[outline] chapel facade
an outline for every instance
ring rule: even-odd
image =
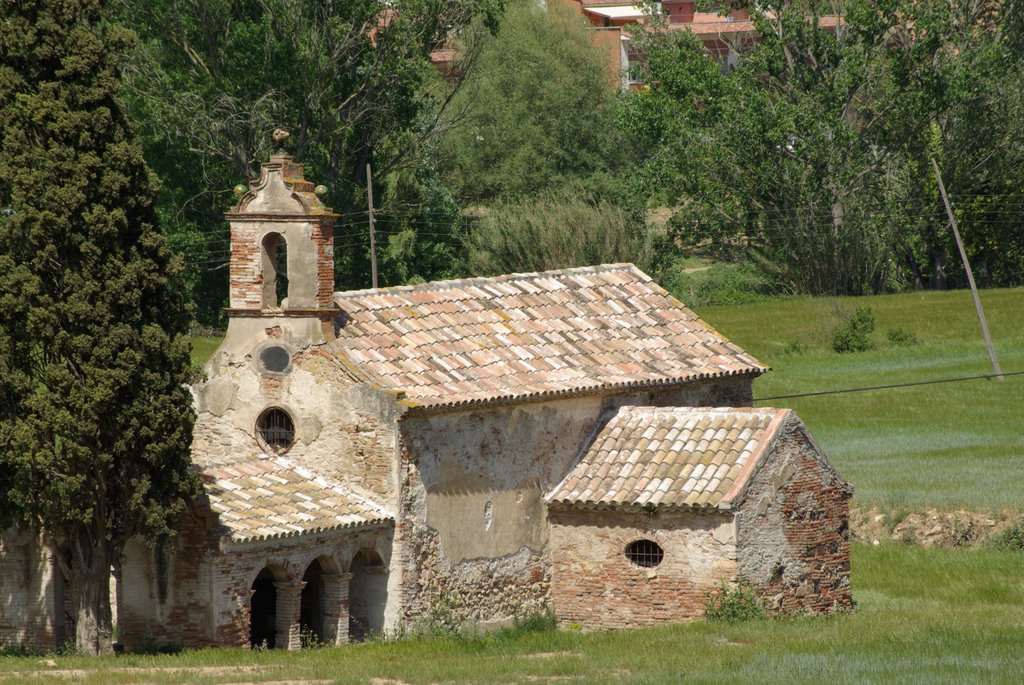
[[[791,410],[752,408],[752,382],[766,367],[718,333],[632,265],[620,264],[334,293],[333,212],[322,204],[299,164],[282,152],[272,157],[227,219],[231,226],[231,288],[228,333],[193,390],[197,415],[192,458],[204,482],[204,496],[179,523],[176,536],[155,546],[132,540],[118,568],[117,615],[118,633],[128,649],[148,644],[257,646],[296,649],[312,642],[337,644],[409,627],[441,608],[465,622],[496,626],[551,608],[560,622],[590,629],[626,628],[702,617],[704,592],[741,580],[749,582],[774,610],[820,612],[850,609],[848,505],[852,493]],[[28,589],[0,576],[0,641],[30,641],[44,644],[60,631],[58,581],[44,559],[14,559],[6,541],[0,565],[26,562],[50,569]],[[9,599],[20,595],[37,608],[35,624]]]

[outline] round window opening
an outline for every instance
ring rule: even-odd
[[[282,409],[277,407],[273,407],[266,410],[258,417],[256,426],[259,439],[262,445],[267,449],[276,453],[282,453],[288,450],[294,442],[294,424],[290,415]]]
[[[285,347],[278,345],[273,345],[265,348],[261,351],[259,356],[261,364],[265,370],[272,372],[283,372],[287,370],[290,364],[291,356]]]
[[[653,541],[645,539],[641,539],[630,543],[626,548],[625,555],[632,563],[638,566],[647,568],[657,566],[662,562],[664,555],[664,551],[660,545]]]

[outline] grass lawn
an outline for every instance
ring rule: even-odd
[[[741,306],[699,308],[698,313],[725,335],[774,368],[754,384],[759,406],[787,406],[796,409],[838,468],[857,488],[854,502],[863,507],[878,503],[884,510],[919,510],[932,506],[945,509],[961,507],[986,510],[1024,509],[1024,376],[1011,376],[1002,381],[982,380],[816,397],[760,400],[784,395],[988,374],[992,372],[969,291],[916,293],[862,298],[794,298]],[[1024,371],[1024,288],[982,291],[981,297],[1003,372]],[[829,348],[828,331],[837,324],[836,307],[853,308],[870,305],[876,317],[875,350],[838,355]],[[888,330],[898,327],[914,333],[922,343],[908,347],[891,347],[885,338]],[[805,349],[794,353],[794,342]]]
[[[397,684],[570,682],[581,683],[874,683],[907,682],[933,683],[1024,682],[1024,556],[1020,552],[950,551],[915,547],[855,545],[852,576],[859,609],[852,615],[753,622],[735,625],[700,623],[618,633],[542,632],[488,636],[472,639],[441,639],[380,642],[298,653],[207,650],[168,656],[133,655],[102,659],[54,657],[54,667],[37,657],[0,657],[0,682],[170,683],[317,682]]]
[[[194,365],[203,365],[213,354],[220,344],[222,338],[218,337],[191,337],[192,349],[192,361]]]

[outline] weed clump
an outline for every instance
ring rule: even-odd
[[[705,591],[704,596],[705,616],[709,621],[733,623],[764,619],[767,615],[763,602],[748,582],[741,581],[733,587],[723,581],[715,592]]]
[[[1017,522],[992,539],[990,543],[993,549],[1000,551],[1024,551],[1024,522]]]
[[[923,342],[915,333],[901,327],[887,330],[887,339],[891,347],[910,347],[919,345]]]
[[[870,306],[858,307],[852,314],[844,311],[839,312],[841,321],[833,330],[831,336],[831,348],[838,353],[846,353],[867,351],[874,348],[874,343],[868,338],[875,329],[875,316]]]

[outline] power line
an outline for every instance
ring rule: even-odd
[[[818,391],[753,399],[754,402],[761,402],[788,399],[854,393],[938,384],[961,382],[966,381],[997,378],[996,374],[988,374],[966,377],[959,377],[904,383],[834,390]],[[1024,371],[1002,372],[1002,377],[1024,375]]]

